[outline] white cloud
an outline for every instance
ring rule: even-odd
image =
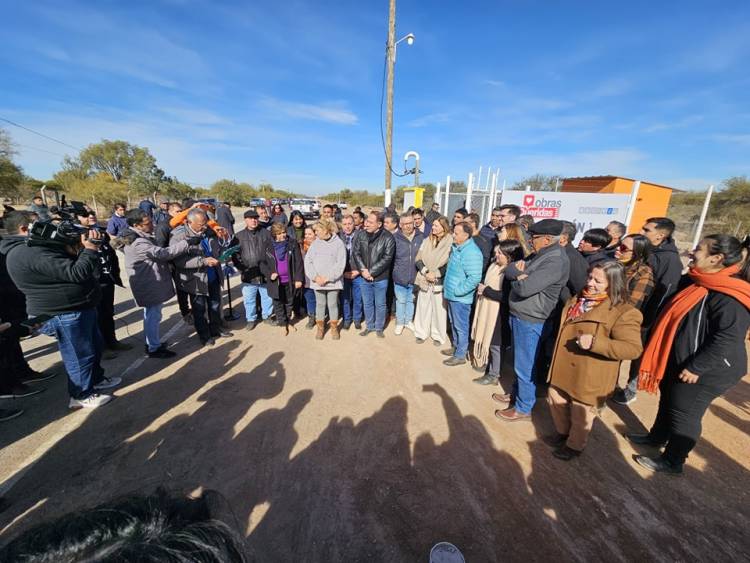
[[[750,134],[714,134],[709,137],[710,139],[718,142],[731,144],[738,145],[750,145]]]
[[[440,112],[425,115],[421,117],[414,119],[406,124],[410,127],[414,127],[416,128],[423,127],[434,124],[446,123],[450,121],[450,114],[446,112]]]
[[[510,164],[505,168],[520,171],[522,176],[535,173],[554,173],[566,176],[586,176],[614,174],[612,175],[630,176],[637,175],[641,163],[648,157],[638,149],[626,148],[608,150],[575,152],[566,154],[532,154],[522,155],[510,159]]]
[[[275,98],[268,97],[261,100],[261,105],[269,111],[279,113],[289,117],[319,121],[345,125],[354,125],[358,123],[358,117],[351,111],[344,107],[342,103],[330,103],[318,105],[286,101]]]
[[[622,95],[627,93],[631,90],[633,85],[630,80],[622,77],[616,77],[604,81],[597,86],[590,92],[588,97],[593,98],[609,97]]]

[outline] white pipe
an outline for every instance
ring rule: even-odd
[[[488,172],[485,185],[485,191],[488,191],[489,189],[491,172],[491,168],[492,167],[488,168]]]
[[[447,217],[449,200],[451,179],[450,176],[447,176],[446,184],[445,197],[445,203],[441,213],[442,215]]]
[[[696,231],[691,250],[696,248],[701,239],[702,232],[704,224],[709,208],[709,206],[712,195],[714,189],[714,185],[710,185],[708,190],[706,196],[701,213]]]
[[[628,205],[628,209],[625,222],[626,228],[629,232],[631,231],[630,226],[636,205],[641,182],[638,180],[634,182],[631,193],[631,197]]]
[[[470,171],[466,195],[465,207],[470,214],[472,210],[471,203],[471,198],[473,193],[474,181],[474,175]],[[481,173],[481,166],[480,168],[480,175]]]
[[[436,186],[436,189],[435,194],[433,199],[433,203],[437,203],[440,204],[441,183],[439,181]],[[425,215],[427,212],[426,210]]]

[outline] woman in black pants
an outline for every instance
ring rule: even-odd
[[[684,463],[700,436],[702,418],[710,403],[737,383],[747,373],[747,356],[744,342],[750,326],[750,265],[747,258],[748,240],[743,243],[728,235],[711,235],[704,238],[691,255],[689,274],[683,278],[684,287],[670,302],[659,318],[644,352],[640,369],[639,388],[655,393],[657,385],[661,393],[657,417],[649,433],[645,435],[631,434],[625,435],[632,443],[657,447],[666,446],[660,457],[635,456],[635,462],[649,470],[681,475]]]

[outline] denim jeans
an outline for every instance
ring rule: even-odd
[[[316,302],[315,291],[310,288],[304,288],[304,297],[306,305],[306,311],[309,316],[315,315],[316,311]]]
[[[214,337],[219,336],[221,329],[221,286],[218,280],[208,284],[209,295],[190,295],[191,305],[193,312],[195,329],[199,336],[200,340],[204,343]]]
[[[368,330],[382,331],[385,325],[386,309],[386,296],[389,280],[386,279],[378,281],[371,281],[363,280],[361,287],[361,292],[365,318]]]
[[[161,347],[160,336],[160,323],[162,319],[162,312],[163,304],[158,304],[143,308],[144,318],[144,332],[146,344],[148,352],[155,352]]]
[[[94,393],[93,387],[102,381],[104,371],[100,364],[103,342],[98,326],[96,308],[85,309],[85,310],[57,315],[43,325],[41,332],[47,335],[56,337],[65,368],[68,374],[68,391],[70,396],[75,399],[84,399]]]
[[[344,286],[341,292],[341,303],[342,317],[344,322],[361,322],[364,318],[361,291],[361,285],[363,280],[360,275],[353,279],[349,279],[343,278]]]
[[[512,394],[515,399],[515,407],[518,412],[524,414],[530,414],[536,400],[536,369],[537,361],[543,350],[543,341],[550,336],[553,323],[549,320],[545,322],[530,322],[511,315],[510,317],[514,350],[514,369],[516,376]]]
[[[414,285],[412,284],[404,286],[405,285],[394,284],[394,288],[396,305],[396,325],[400,325],[404,326],[412,322],[414,317]]]
[[[256,295],[260,294],[262,318],[266,319],[272,314],[273,300],[269,297],[265,284],[254,284],[244,283],[242,286],[242,293],[245,307],[246,321],[249,322],[255,321],[257,317],[256,302]]]
[[[456,301],[446,300],[448,306],[448,310],[451,326],[453,346],[455,347],[454,357],[461,359],[465,359],[467,354],[469,344],[470,330],[469,318],[471,311],[471,304],[466,304]]]

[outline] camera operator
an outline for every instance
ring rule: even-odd
[[[102,340],[97,324],[97,306],[101,298],[98,276],[100,232],[94,229],[87,231],[68,220],[57,224],[37,222],[33,226],[26,242],[19,241],[6,252],[9,275],[18,288],[26,295],[27,312],[31,317],[51,316],[41,329],[43,333],[57,338],[61,355],[68,375],[69,408],[94,408],[104,405],[112,399],[111,395],[98,393],[120,384],[120,378],[107,379],[101,366]]]
[[[110,236],[105,230],[99,227],[96,214],[93,210],[85,210],[81,208],[76,211],[77,222],[82,226],[97,230],[102,237],[98,246],[99,270],[99,283],[102,296],[97,308],[98,322],[99,329],[103,339],[105,348],[111,353],[105,359],[116,357],[116,351],[123,351],[132,349],[131,345],[117,341],[115,332],[114,309],[115,285],[124,287],[120,274],[120,267],[118,258],[115,251],[110,244]]]

